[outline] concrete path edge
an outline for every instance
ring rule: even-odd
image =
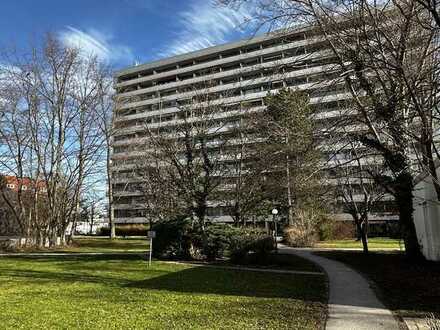
[[[367,280],[359,273],[343,263],[315,255],[311,249],[297,249],[281,245],[280,250],[281,253],[293,254],[313,262],[319,266],[327,273],[329,290],[328,315],[326,325],[327,330],[337,330],[341,329],[348,330],[380,330],[385,329],[396,330],[400,329],[399,324],[391,311],[384,306],[377,297]]]

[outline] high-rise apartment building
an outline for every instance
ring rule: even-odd
[[[134,160],[139,155],[132,147],[146,138],[145,124],[152,128],[179,125],[178,102],[187,98],[196,90],[206,88],[206,81],[210,82],[209,92],[218,95],[218,102],[224,105],[225,109],[222,115],[232,119],[240,115],[240,111],[259,110],[264,109],[264,98],[268,92],[275,92],[281,88],[286,87],[308,91],[312,105],[316,110],[315,120],[323,122],[342,115],[341,109],[346,108],[350,95],[345,91],[343,81],[338,82],[341,72],[332,69],[332,54],[326,47],[324,41],[310,29],[301,28],[287,33],[273,33],[209,48],[148,63],[131,67],[120,71],[116,74],[116,89],[119,97],[127,100],[115,109],[115,125],[117,129],[113,140],[112,171],[115,179],[114,192],[114,213],[116,223],[140,223],[148,221],[142,214],[141,192],[129,188],[135,179],[129,177],[134,165],[130,164],[130,158]],[[382,214],[376,214],[375,219],[397,219],[384,208]],[[221,221],[232,220],[227,214],[209,212]],[[349,216],[345,214],[345,219],[350,220]]]

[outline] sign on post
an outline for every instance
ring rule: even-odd
[[[149,264],[148,262],[149,267],[151,266],[152,258],[153,240],[156,236],[156,232],[154,231],[148,231],[147,234],[147,239],[148,237],[150,241],[149,250]]]

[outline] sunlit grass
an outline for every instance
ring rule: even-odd
[[[71,252],[138,252],[142,253],[148,250],[149,244],[147,238],[119,238],[111,240],[106,237],[88,237],[84,238],[75,238],[72,246],[62,248],[56,251]]]
[[[397,239],[387,238],[369,238],[368,241],[369,248],[373,250],[386,249],[391,249],[402,250],[404,249],[403,242]],[[347,239],[345,240],[336,240],[322,241],[317,243],[315,247],[322,248],[362,248],[362,241],[357,241],[353,239]]]
[[[324,276],[318,275],[313,276],[278,274],[228,270],[154,262],[152,267],[148,268],[146,262],[134,256],[116,257],[95,256],[91,257],[74,255],[37,258],[0,258],[0,323],[2,329],[316,329],[322,326],[325,316],[326,287]]]

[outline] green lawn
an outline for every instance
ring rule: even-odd
[[[0,323],[2,329],[282,329],[322,329],[325,317],[327,299],[325,277],[320,275],[308,276],[228,270],[155,262],[149,269],[144,261],[135,256],[96,256],[90,257],[74,255],[65,257],[55,255],[48,257],[13,257],[0,259]]]
[[[369,241],[369,249],[373,250],[388,249],[404,250],[403,242],[397,239],[387,238],[371,238],[367,241]],[[347,239],[345,240],[336,240],[322,241],[317,243],[316,246],[318,248],[362,248],[362,244],[361,241],[357,241],[353,239]]]
[[[413,317],[425,317],[431,313],[435,313],[440,318],[440,263],[430,262],[415,262],[407,259],[404,254],[396,251],[378,252],[380,251],[372,252],[368,255],[364,255],[361,251],[325,251],[316,253],[316,254],[343,262],[362,273],[374,283],[373,287],[377,290],[378,294],[381,299],[388,307],[399,315]]]
[[[106,237],[87,237],[83,238],[79,237],[74,239],[74,242],[72,246],[65,248],[59,249],[56,251],[71,252],[138,252],[144,252],[148,250],[149,244],[147,238],[119,238],[111,240]]]

